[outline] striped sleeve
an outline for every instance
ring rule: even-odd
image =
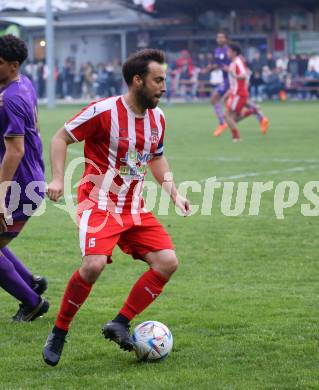
[[[240,59],[239,58],[237,62],[236,60],[236,75],[239,76],[246,76],[247,72],[244,62]]]
[[[165,128],[166,124],[164,115],[162,111],[160,111],[160,117],[161,131],[162,129],[161,134],[157,148],[154,153],[154,156],[160,156],[164,154],[164,140]]]
[[[84,140],[95,136],[101,129],[100,114],[96,103],[92,103],[81,111],[76,115],[69,121],[65,123],[64,127],[66,131],[75,142],[80,142]]]

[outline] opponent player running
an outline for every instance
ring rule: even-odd
[[[1,161],[0,172],[0,286],[11,295],[21,302],[18,312],[11,318],[16,321],[31,321],[48,311],[49,305],[47,301],[39,296],[47,289],[47,282],[45,278],[33,275],[12,252],[8,249],[7,244],[18,235],[30,216],[40,204],[44,195],[45,188],[44,181],[44,165],[42,157],[42,146],[37,127],[37,99],[34,89],[30,80],[19,73],[20,66],[27,57],[27,47],[23,41],[11,35],[0,36],[0,157]],[[36,201],[30,201],[31,197]]]
[[[260,123],[262,133],[265,134],[267,131],[269,121],[257,107],[253,103],[249,101],[248,81],[249,75],[249,71],[243,58],[241,55],[241,47],[236,43],[230,41],[228,49],[228,56],[231,61],[229,68],[230,90],[226,108],[225,119],[232,132],[232,138],[235,142],[241,139],[239,133],[236,122],[255,114]]]
[[[223,108],[223,98],[227,92],[229,88],[228,66],[230,63],[227,53],[228,46],[227,45],[227,35],[223,32],[219,32],[216,37],[216,41],[218,46],[214,51],[214,64],[208,68],[210,70],[219,69],[222,71],[223,81],[213,93],[211,97],[211,102],[214,108],[219,124],[216,129],[213,135],[218,136],[228,127],[225,122]]]
[[[128,93],[124,96],[113,97],[91,104],[60,129],[52,140],[51,151],[51,159],[53,179],[48,188],[48,196],[55,202],[63,193],[63,180],[67,146],[74,142],[85,141],[84,152],[86,159],[86,166],[83,178],[85,182],[78,188],[78,211],[80,215],[79,234],[83,258],[81,266],[72,276],[66,288],[55,325],[47,340],[43,350],[43,357],[46,363],[53,366],[59,362],[71,321],[88,296],[94,284],[111,258],[113,248],[117,245],[126,253],[143,260],[149,265],[149,270],[144,273],[134,285],[125,303],[113,320],[105,324],[102,330],[104,337],[117,343],[122,349],[130,351],[134,348],[129,332],[129,322],[156,299],[178,266],[178,261],[170,238],[164,229],[151,213],[144,209],[144,203],[141,195],[147,164],[158,183],[170,194],[174,204],[187,216],[190,211],[189,202],[178,194],[169,172],[169,166],[163,154],[164,145],[165,119],[162,111],[156,107],[166,88],[165,83],[164,58],[162,51],[147,49],[131,55],[123,65],[123,75],[128,87]]]

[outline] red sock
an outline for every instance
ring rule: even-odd
[[[146,272],[145,272],[135,284],[132,289],[124,305],[120,311],[120,313],[130,320],[132,320],[136,315],[140,313],[155,300],[160,293],[161,293],[164,286],[168,280],[157,271],[151,268]]]
[[[256,113],[256,109],[250,108],[248,109],[244,112],[243,113],[241,116],[241,118],[246,118]]]
[[[77,312],[88,296],[93,286],[89,284],[82,279],[78,270],[71,277],[65,290],[61,305],[55,325],[59,328],[68,331],[71,322]]]
[[[232,134],[232,138],[235,139],[240,139],[240,137],[239,130],[236,128],[232,128],[234,129],[231,129]]]

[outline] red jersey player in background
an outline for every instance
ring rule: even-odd
[[[230,41],[228,48],[228,56],[231,61],[228,71],[229,72],[230,88],[226,108],[225,119],[232,132],[232,138],[235,142],[240,140],[240,135],[237,126],[237,122],[250,116],[255,114],[260,124],[261,131],[264,135],[267,131],[269,123],[268,118],[265,117],[259,108],[249,101],[249,88],[248,90],[249,82],[249,70],[242,55],[240,46],[236,43]]]
[[[171,239],[152,213],[145,211],[142,195],[144,178],[147,165],[157,181],[169,193],[174,203],[186,217],[191,210],[188,200],[179,195],[169,172],[169,166],[163,153],[164,145],[165,120],[163,113],[157,106],[160,98],[166,89],[163,52],[157,50],[147,49],[131,55],[123,65],[123,75],[128,87],[128,94],[101,100],[90,105],[68,122],[57,133],[52,140],[51,149],[52,181],[48,187],[48,196],[55,202],[63,195],[64,169],[68,144],[84,141],[84,152],[86,159],[85,170],[78,194],[79,236],[83,258],[81,266],[71,277],[65,291],[55,325],[47,340],[43,350],[43,358],[47,364],[55,366],[59,361],[71,321],[88,296],[94,284],[105,267],[110,262],[113,249],[117,245],[126,253],[137,259],[141,259],[147,263],[149,268],[134,285],[125,303],[113,320],[106,323],[102,329],[104,337],[117,343],[122,349],[130,351],[134,348],[129,332],[129,322],[154,301],[177,268],[178,262]]]

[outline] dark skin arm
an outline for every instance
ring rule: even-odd
[[[17,136],[15,137],[6,137],[4,140],[6,151],[3,158],[0,168],[0,229],[0,233],[7,232],[6,215],[5,198],[8,188],[23,157],[25,152],[24,147],[24,136]]]

